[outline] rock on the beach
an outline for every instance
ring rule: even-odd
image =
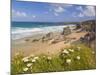
[[[51,32],[50,32],[46,34],[45,38],[51,39],[53,37],[53,33]]]
[[[65,40],[66,39],[63,35],[59,35],[55,37],[48,42],[50,44],[52,44],[60,42]]]
[[[54,33],[50,32],[48,33],[44,36],[42,37],[42,41],[52,40],[51,39],[53,38],[53,34]]]
[[[66,26],[68,27],[63,28],[63,30],[62,35],[66,35],[71,34],[71,30],[70,27]]]
[[[96,37],[96,36],[95,32],[89,32],[85,35],[83,36],[85,37],[81,37],[80,40],[80,41],[85,43],[90,47],[91,46],[93,41],[95,41]]]
[[[39,39],[33,39],[32,42],[40,41],[39,40]]]

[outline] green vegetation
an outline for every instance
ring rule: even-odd
[[[46,72],[50,72],[65,71],[81,70],[95,69],[96,67],[95,51],[91,50],[91,48],[89,48],[83,45],[76,45],[78,46],[73,46],[69,48],[65,48],[61,50],[61,51],[58,55],[52,56],[42,55],[38,56],[32,55],[25,57],[21,54],[18,54],[12,59],[11,70],[12,75],[15,75],[21,73],[19,74],[26,73],[24,74],[31,73],[35,73]]]

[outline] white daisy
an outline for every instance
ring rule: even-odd
[[[46,56],[43,56],[44,59]]]
[[[23,68],[24,73],[25,72],[28,71],[28,68]]]
[[[93,52],[92,50],[92,54],[95,54],[94,50]]]
[[[64,52],[62,53],[69,54],[69,50],[68,52],[66,49],[62,51]]]
[[[32,59],[32,62],[35,63],[37,61],[34,59]]]
[[[38,60],[40,58],[36,56],[36,57],[33,58],[36,60]]]
[[[66,59],[66,63],[69,64],[71,63],[71,59]]]
[[[28,62],[30,60],[26,57],[21,60],[24,62]]]
[[[69,49],[69,51],[73,53],[74,51],[74,49]]]
[[[80,56],[77,56],[76,59],[79,60],[80,60]]]
[[[32,65],[32,63],[28,63],[27,66],[27,67],[31,67]]]
[[[51,57],[47,57],[48,61],[49,60],[53,59]]]

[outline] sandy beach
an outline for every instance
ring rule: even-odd
[[[82,32],[76,33],[78,32],[74,32],[66,36],[65,37],[70,40],[69,42],[65,43],[65,40],[63,40],[53,44],[49,44],[51,43],[49,42],[53,40],[49,40],[45,42],[39,41],[41,40],[35,41],[34,42],[31,40],[36,39],[38,39],[42,37],[43,36],[45,35],[43,34],[37,35],[29,37],[23,38],[24,39],[14,40],[12,42],[12,50],[11,48],[12,58],[16,53],[21,52],[23,52],[24,56],[27,56],[31,54],[38,55],[42,54],[49,55],[54,55],[60,52],[61,50],[62,49],[66,47],[69,47],[71,43],[78,40],[78,39],[86,34],[86,32]],[[60,33],[55,32],[57,33],[53,33],[55,38],[57,36],[61,35],[60,34]]]

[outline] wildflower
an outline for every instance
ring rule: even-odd
[[[93,52],[92,50],[92,54],[95,54],[94,50]]]
[[[69,64],[71,63],[71,59],[66,59],[66,63]]]
[[[51,57],[47,57],[48,61],[49,60],[53,59]]]
[[[23,68],[24,73],[25,72],[28,71],[28,68]]]
[[[38,57],[34,57],[34,60],[38,60],[40,58]]]
[[[46,56],[43,56],[44,59]]]
[[[76,59],[79,60],[80,60],[80,56],[77,56]]]
[[[32,65],[32,63],[28,63],[27,66],[27,67],[31,67]]]
[[[74,50],[73,49],[69,49],[70,52],[74,52]]]
[[[70,54],[69,53],[66,49],[62,51],[64,52],[62,53],[66,54]]]
[[[34,59],[32,59],[32,62],[35,63],[37,61]]]
[[[29,61],[28,57],[25,57],[21,60],[24,62],[28,62]]]
[[[77,47],[78,51],[80,51],[81,47]]]

